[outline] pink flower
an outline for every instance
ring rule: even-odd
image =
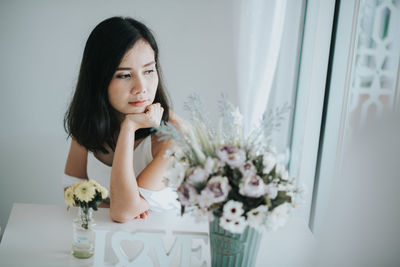
[[[207,171],[201,167],[196,167],[188,177],[187,180],[190,184],[203,183],[207,181],[208,175]]]
[[[243,165],[246,159],[246,155],[244,151],[234,146],[225,145],[218,150],[217,150],[216,154],[220,160],[226,163],[233,168],[238,168]]]
[[[216,202],[214,195],[210,190],[203,190],[199,196],[198,199],[198,203],[199,205],[202,209],[210,207],[212,204]]]
[[[210,205],[224,201],[226,199],[231,188],[228,181],[227,177],[219,176],[214,176],[209,180],[207,185],[206,186],[202,191],[198,199],[200,208],[201,207],[209,207]]]
[[[193,186],[186,182],[185,182],[181,184],[177,190],[178,198],[182,206],[193,206],[196,201],[197,201],[198,195],[197,191],[196,190]]]
[[[247,176],[243,178],[242,179],[239,185],[239,193],[244,196],[255,198],[257,198],[265,194],[265,185],[263,181],[259,176],[255,175],[251,176]]]
[[[247,176],[251,176],[256,175],[257,170],[256,169],[256,168],[251,161],[247,161],[239,168],[241,172],[243,177]]]

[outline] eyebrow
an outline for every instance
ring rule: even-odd
[[[133,68],[127,67],[117,67],[116,71],[117,70],[130,70]],[[151,65],[156,63],[154,62],[156,61],[152,61],[148,63],[142,66],[142,67],[146,67]]]

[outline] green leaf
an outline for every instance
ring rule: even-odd
[[[183,205],[181,205],[181,215],[182,217],[185,211],[185,206]]]
[[[286,194],[286,191],[278,191],[278,194],[276,198],[271,201],[272,203],[272,207],[274,208],[286,202],[291,203],[291,197]]]

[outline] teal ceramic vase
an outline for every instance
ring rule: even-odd
[[[255,266],[256,259],[262,234],[255,230],[254,228],[247,226],[242,234],[233,234],[219,226],[219,218],[216,217],[209,225],[209,226],[211,257],[211,267],[251,267]]]

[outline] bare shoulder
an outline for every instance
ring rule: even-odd
[[[77,141],[76,140],[72,138],[71,143],[70,149],[66,163],[64,172],[68,175],[81,178],[87,178],[86,163],[87,165],[87,156],[88,152],[85,147],[79,145]]]

